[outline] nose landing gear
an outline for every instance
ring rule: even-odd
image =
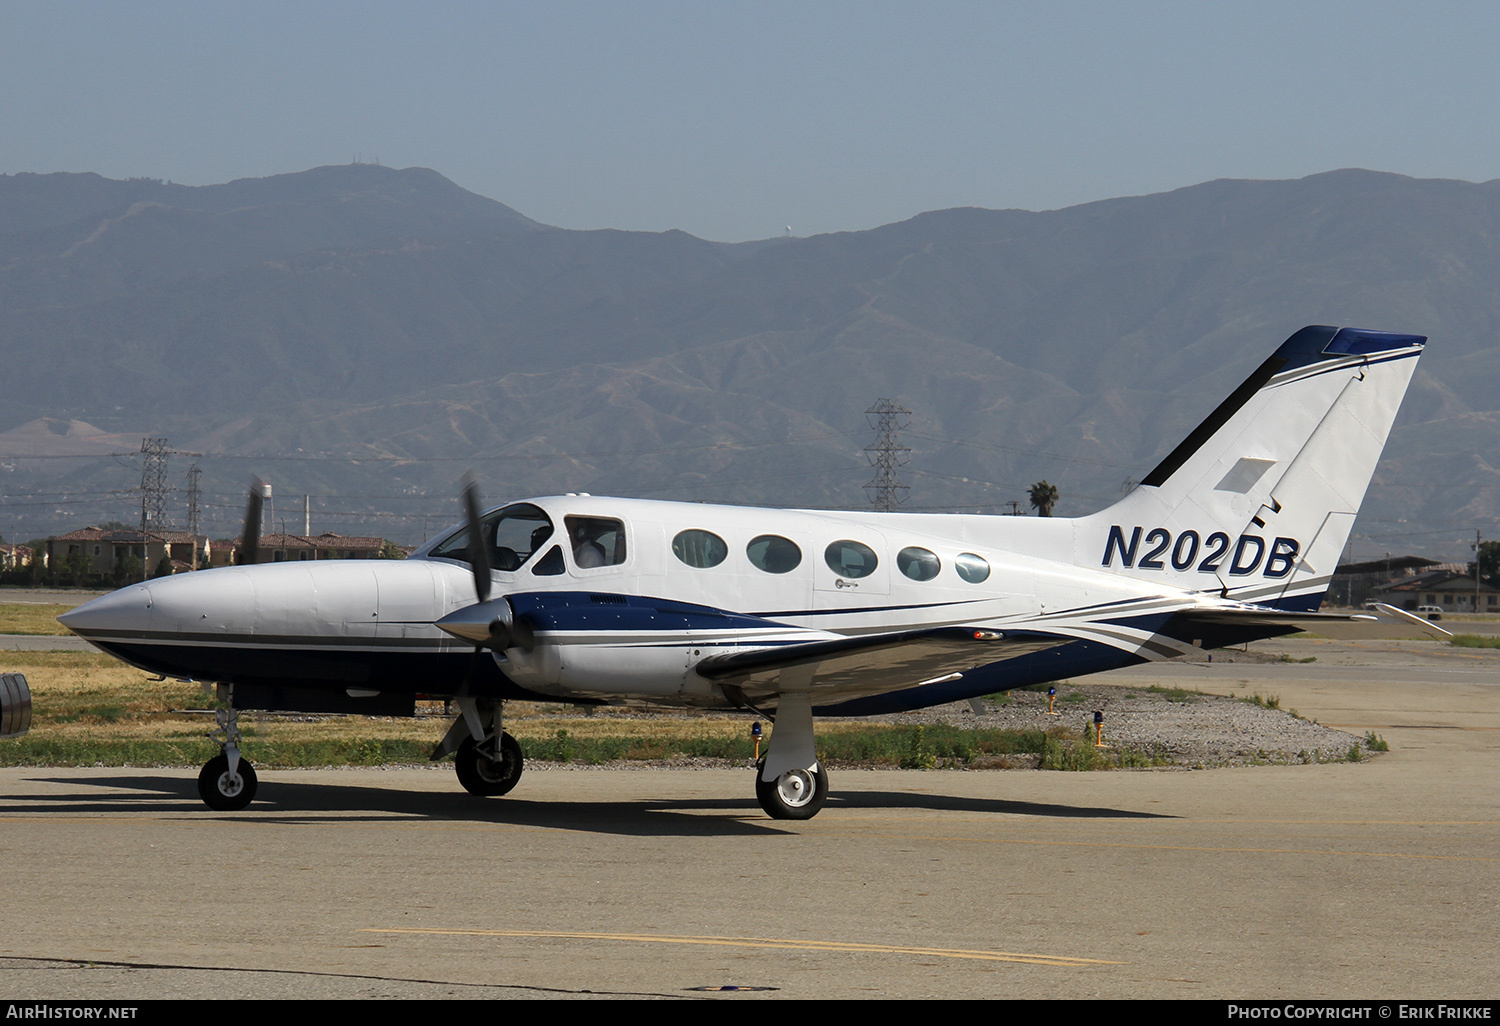
[[[258,785],[256,772],[248,760],[238,759],[236,768],[231,771],[229,755],[221,753],[207,762],[200,772],[198,779],[198,792],[201,799],[211,808],[217,811],[238,811],[248,806],[254,798]]]
[[[237,725],[237,712],[232,705],[233,687],[220,685],[219,696],[226,706],[216,712],[219,729],[210,735],[211,739],[220,738],[221,753],[208,761],[201,770],[198,779],[198,794],[207,806],[217,811],[236,811],[246,808],[253,800],[259,783],[253,765],[241,757],[239,749],[241,738]]]
[[[492,736],[481,743],[467,736],[455,753],[455,768],[460,783],[469,793],[479,796],[492,797],[505,795],[515,787],[523,772],[523,757],[519,744],[510,734],[502,732],[497,739]]]
[[[519,743],[503,729],[503,702],[496,700],[464,696],[456,699],[460,712],[444,738],[430,755],[434,761],[451,752],[455,754],[455,769],[459,782],[469,793],[483,797],[495,797],[507,794],[516,786],[522,774],[524,759]]]

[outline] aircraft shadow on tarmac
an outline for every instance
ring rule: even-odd
[[[0,815],[7,813],[187,813],[213,819],[305,824],[337,818],[337,822],[388,821],[394,816],[445,822],[467,822],[573,830],[591,833],[654,836],[701,836],[782,833],[801,824],[764,818],[753,800],[745,797],[614,800],[606,802],[532,801],[515,797],[481,799],[462,792],[407,791],[350,784],[279,780],[262,788],[260,798],[244,812],[216,813],[203,807],[192,776],[115,776],[103,771],[92,777],[37,777],[38,781],[80,788],[73,793],[0,798]],[[1171,819],[1170,815],[1132,810],[895,791],[850,791],[829,799],[829,811],[887,809],[1066,818]],[[695,814],[704,812],[742,813],[749,818]],[[95,792],[94,787],[113,789],[108,793]]]

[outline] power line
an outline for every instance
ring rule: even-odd
[[[480,454],[453,457],[376,454],[333,453],[311,454],[182,453],[182,455],[207,456],[216,460],[257,460],[271,462],[319,462],[388,463],[470,463],[550,460],[555,459],[581,459],[646,455],[721,449],[739,451],[783,445],[830,440],[855,434],[854,429],[764,441],[724,441],[690,445],[666,446],[638,449],[484,455]],[[94,454],[60,455],[0,454],[0,460],[106,459],[139,456],[140,452],[113,452]]]
[[[1070,456],[1011,446],[964,439],[955,439],[912,432],[913,437],[929,441],[990,451],[1070,462],[1083,463],[1107,467],[1132,467],[1136,464],[1091,458]]]

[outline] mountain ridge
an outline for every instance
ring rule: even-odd
[[[1500,302],[1500,180],[1475,185],[1346,168],[1292,181],[1215,180],[1163,193],[1040,212],[951,207],[859,232],[725,245],[678,232],[573,231],[550,227],[452,184],[435,171],[352,165],[210,186],[114,188],[87,176],[42,182],[51,222],[13,209],[19,176],[0,176],[0,352],[15,366],[46,369],[9,403],[4,427],[47,417],[160,436],[204,454],[205,477],[229,506],[253,454],[336,453],[275,468],[298,494],[448,494],[458,461],[505,468],[507,495],[579,490],[809,506],[863,505],[865,408],[884,395],[913,409],[913,506],[1000,510],[1042,476],[1061,487],[1060,515],[1102,506],[1164,454],[1282,339],[1307,323],[1347,324],[1433,336],[1361,519],[1372,545],[1398,537],[1449,545],[1500,515],[1495,469],[1473,455],[1500,444]],[[16,493],[63,481],[100,486],[110,476],[17,465]],[[186,195],[223,210],[152,204]],[[1441,538],[1399,524],[1443,525]]]

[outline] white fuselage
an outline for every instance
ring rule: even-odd
[[[561,495],[527,502],[551,521],[562,559],[540,574],[546,543],[514,569],[492,569],[492,594],[649,597],[735,615],[703,614],[649,619],[594,615],[577,623],[554,614],[542,625],[543,646],[495,654],[494,665],[507,681],[534,695],[565,699],[641,698],[694,705],[727,704],[723,692],[692,670],[702,656],[835,637],[961,625],[1001,630],[1039,630],[1102,643],[1123,663],[1175,654],[1187,647],[1155,637],[1151,628],[1098,623],[1100,609],[1159,616],[1206,600],[1192,593],[1072,564],[1060,558],[1073,544],[1070,520],[799,511]],[[67,614],[66,625],[108,650],[153,671],[202,679],[242,681],[292,680],[315,686],[452,693],[473,650],[433,623],[475,602],[475,588],[467,561],[455,554],[435,555],[462,525],[401,561],[294,562],[212,570],[132,586]],[[604,518],[620,523],[625,540],[617,563],[581,567],[561,528],[571,517]],[[796,565],[763,569],[751,556],[751,545],[769,536],[795,545]],[[708,557],[677,541],[686,531],[711,550]],[[871,553],[852,566],[837,559],[861,545]],[[996,690],[997,682],[987,676],[982,690]]]

